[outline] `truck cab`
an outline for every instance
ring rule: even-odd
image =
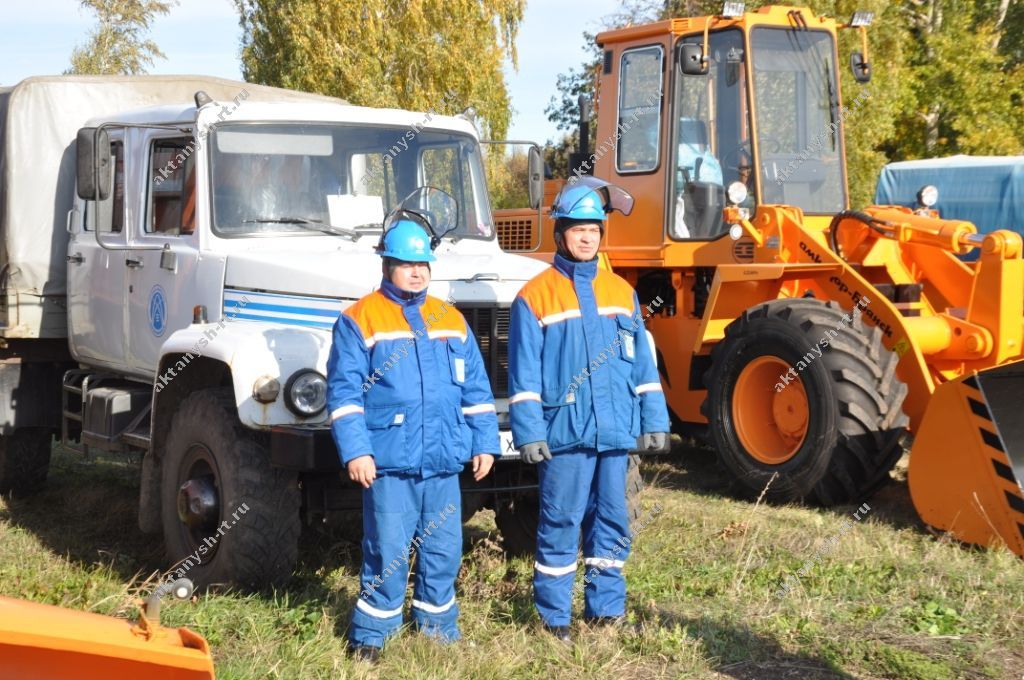
[[[194,105],[175,104],[121,111],[85,121],[77,139],[77,196],[67,222],[67,339],[76,368],[64,374],[62,439],[85,450],[143,450],[139,522],[144,531],[163,531],[170,562],[195,561],[187,576],[202,585],[225,582],[257,587],[285,580],[295,562],[300,523],[360,509],[360,489],[338,478],[342,469],[331,437],[326,402],[326,365],[334,322],[345,307],[380,286],[382,261],[375,251],[385,215],[421,186],[439,189],[454,197],[456,227],[437,246],[430,295],[454,301],[477,337],[496,399],[502,445],[493,474],[478,483],[464,476],[463,517],[486,505],[495,509],[500,527],[512,527],[509,548],[528,550],[537,508],[521,497],[535,486],[535,471],[521,464],[508,430],[507,337],[509,308],[520,286],[545,267],[541,262],[503,252],[497,243],[475,126],[464,118],[350,106],[337,100],[286,102],[250,99],[242,83],[238,95],[221,103],[198,91]]]

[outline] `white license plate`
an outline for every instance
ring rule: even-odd
[[[503,460],[519,459],[520,455],[517,449],[514,447],[513,442],[512,434],[510,430],[500,430],[499,432],[501,453],[499,458]]]

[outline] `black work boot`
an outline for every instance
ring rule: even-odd
[[[544,624],[543,629],[562,642],[568,644],[572,644],[572,638],[570,628],[569,626],[551,626]]]
[[[380,655],[380,648],[366,645],[358,645],[354,646],[350,646],[350,651],[354,659],[364,661],[374,665],[378,662]]]
[[[640,635],[640,626],[637,624],[630,624],[626,616],[622,615],[620,616],[608,616],[588,617],[584,618],[584,622],[590,627],[595,628],[605,628]]]

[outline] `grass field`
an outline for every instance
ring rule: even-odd
[[[492,515],[481,513],[466,527],[466,555],[458,584],[464,642],[444,648],[409,632],[387,647],[383,661],[374,670],[346,658],[344,634],[357,591],[358,534],[346,527],[309,529],[303,540],[301,562],[287,588],[273,594],[216,594],[164,606],[164,625],[186,625],[203,634],[213,647],[218,678],[625,678],[891,678],[933,680],[949,678],[1024,679],[1024,563],[1006,550],[976,551],[928,534],[917,520],[902,481],[889,485],[854,519],[855,506],[827,510],[757,505],[728,498],[725,479],[704,450],[677,451],[677,456],[645,462],[643,506],[662,508],[637,536],[627,570],[630,619],[639,626],[632,632],[576,627],[576,644],[567,648],[539,631],[531,600],[532,559],[504,560]],[[133,596],[148,591],[162,564],[161,542],[141,534],[136,525],[137,467],[106,458],[88,462],[58,449],[46,491],[35,497],[0,500],[0,594],[101,613],[129,616]]]

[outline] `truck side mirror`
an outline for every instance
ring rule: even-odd
[[[856,81],[860,83],[868,83],[871,79],[871,70],[870,63],[865,60],[863,55],[860,51],[856,51],[851,54],[850,61],[851,70]]]
[[[528,151],[529,194],[530,208],[537,209],[540,205],[543,199],[545,172],[545,164],[540,149],[536,146],[531,146]]]
[[[78,130],[76,142],[77,161],[76,170],[77,197],[86,200],[106,200],[111,194],[111,160],[109,134],[102,128],[85,127]]]
[[[679,65],[684,75],[706,75],[708,72],[708,65],[703,53],[703,49],[701,45],[689,43],[685,43],[681,45],[678,57]]]

